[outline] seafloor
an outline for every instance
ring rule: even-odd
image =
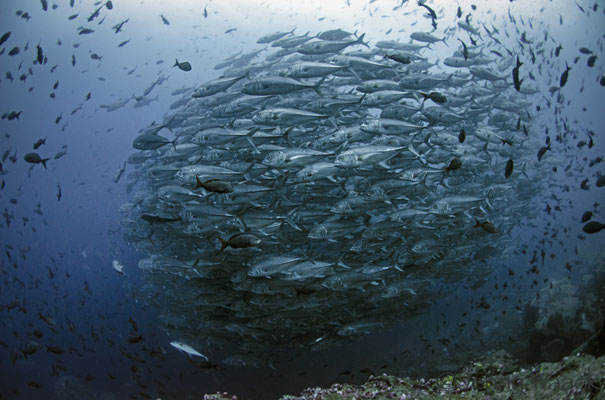
[[[285,395],[279,400],[353,400],[374,399],[379,400],[394,399],[399,400],[410,399],[516,399],[605,399],[605,356],[596,357],[579,353],[565,358],[559,362],[545,362],[523,367],[505,351],[499,351],[470,363],[457,373],[431,378],[403,378],[387,375],[371,376],[365,384],[359,386],[346,384],[334,384],[328,388],[307,388],[297,395]],[[237,400],[236,396],[225,393],[217,393],[203,396],[204,400]]]

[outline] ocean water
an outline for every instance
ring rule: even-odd
[[[603,224],[603,145],[605,73],[602,65],[605,13],[602,2],[524,1],[427,1],[423,7],[412,1],[207,1],[114,1],[110,2],[5,0],[0,5],[0,35],[11,32],[0,48],[0,151],[3,155],[0,176],[0,268],[0,396],[4,399],[145,399],[191,399],[222,390],[244,399],[269,399],[336,382],[364,382],[371,373],[434,377],[494,350],[505,349],[527,362],[561,359],[602,327],[603,232],[585,233],[582,215],[591,210],[591,220]],[[271,187],[271,194],[259,197],[197,190],[198,203],[236,214],[241,221],[202,219],[192,236],[181,236],[187,227],[176,203],[157,201],[160,186],[144,172],[153,165],[174,163],[171,142],[144,154],[152,161],[132,163],[133,141],[152,124],[167,125],[159,134],[178,145],[192,142],[194,135],[217,124],[235,130],[233,120],[280,107],[301,108],[334,96],[338,85],[340,99],[355,99],[354,105],[310,122],[258,123],[248,139],[199,146],[207,164],[228,166],[241,173],[232,183]],[[336,28],[354,34],[338,40],[367,42],[307,58],[343,67],[312,89],[272,95],[245,112],[224,116],[212,97],[192,98],[192,91],[223,75],[248,76],[220,92],[240,93],[244,84],[304,61],[301,43],[288,55],[268,57],[280,48],[256,40],[276,32],[311,37]],[[305,208],[332,212],[335,202],[367,194],[367,189],[353,190],[358,178],[370,186],[414,168],[420,168],[428,177],[411,192],[386,191],[386,197],[333,218],[301,217],[273,228],[252,229],[243,208],[251,207],[283,219]],[[359,127],[398,101],[416,109],[405,122],[417,125],[411,142],[401,142],[409,133],[382,132],[328,146],[319,140],[343,127]],[[406,147],[352,168],[337,167],[334,173],[302,184],[294,178],[299,170],[318,161],[334,162],[339,154],[366,144]],[[425,88],[401,87],[404,99],[377,105],[365,105],[359,85],[376,78],[399,80],[420,72],[441,81]],[[249,272],[257,261],[287,253],[331,268],[306,280],[293,278],[286,292],[276,295],[291,275]],[[383,40],[409,44],[413,32],[430,33],[441,41],[408,53],[410,64],[383,57],[395,51],[377,44]],[[279,147],[316,150],[326,153],[294,166],[271,166],[265,157]],[[467,60],[486,59],[494,80],[469,67],[450,67],[444,61],[458,51],[458,60],[465,61],[462,42],[467,48]],[[262,241],[258,246],[220,250],[220,240],[238,232],[253,233]],[[154,253],[187,263],[185,268],[140,269]],[[319,238],[309,232],[327,221],[346,223],[351,232]],[[440,207],[446,194],[480,196],[456,209]],[[426,117],[429,106],[453,110],[456,120],[444,122]],[[414,206],[428,216],[392,220],[391,214]],[[260,53],[240,65],[214,69],[217,64],[256,51]],[[334,57],[337,53],[361,57],[383,66],[362,66]],[[181,217],[181,221],[148,223],[140,216]],[[420,92],[445,94],[446,103],[424,100]],[[348,273],[381,264],[385,270],[356,276]],[[177,350],[171,342],[190,345],[204,357]],[[31,151],[48,160],[45,166],[24,159]],[[178,168],[201,163],[177,154]],[[512,76],[519,58],[520,90],[515,90]],[[259,139],[258,132],[273,132],[282,128],[277,139]],[[504,177],[507,159],[515,161],[512,176]],[[191,63],[190,72],[174,67],[175,60]],[[200,120],[173,119],[185,110]],[[295,78],[307,84],[318,84],[319,77]],[[463,166],[444,171],[457,156]],[[468,133],[465,142],[456,141],[462,128]],[[210,274],[196,280],[193,269]],[[192,190],[194,181],[179,184]],[[465,87],[477,92],[463,95]]]

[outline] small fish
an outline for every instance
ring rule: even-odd
[[[128,40],[121,42],[118,46],[118,47],[122,47],[131,41],[129,40]]]
[[[517,91],[520,91],[520,87],[523,81],[519,79],[519,72],[520,66],[524,65],[522,64],[524,63],[520,62],[518,55],[517,57],[517,61],[516,65],[513,69],[512,73],[514,86]]]
[[[50,158],[42,159],[38,154],[34,152],[30,152],[25,155],[24,158],[25,161],[34,164],[39,164],[41,163],[44,167],[46,170],[46,162],[51,159]]]
[[[233,32],[237,30],[237,28],[231,28],[227,30],[223,33],[227,34]]]
[[[188,72],[189,70],[190,72],[192,68],[190,63],[188,62],[179,62],[177,58],[175,62],[176,63],[172,66],[175,67],[177,67],[183,71]]]
[[[161,14],[160,16],[162,20],[162,22],[166,25],[170,25],[170,22]]]
[[[62,197],[62,193],[61,188],[59,184],[57,184],[58,191],[56,195],[58,200],[59,201],[60,201]]]
[[[114,177],[113,179],[114,183],[118,183],[125,171],[126,165],[126,160],[121,167],[115,172]]]
[[[428,94],[421,92],[419,92],[424,98],[423,102],[429,99],[436,103],[441,104],[445,103],[447,101],[446,97],[441,94],[437,92],[431,92]]]
[[[38,149],[41,145],[45,144],[46,142],[47,137],[43,138],[45,139],[39,139],[34,143],[33,147],[34,149]]]
[[[0,46],[4,44],[10,37],[11,36],[11,32],[9,31],[2,35],[2,37],[0,37]]]
[[[425,4],[424,2],[418,1],[418,6],[424,7],[429,13],[432,19],[437,19],[437,16],[434,10]]]
[[[79,30],[78,34],[80,35],[89,34],[94,32],[94,30],[87,28],[83,28]]]
[[[496,233],[496,231],[495,226],[491,223],[487,221],[481,222],[476,218],[475,219],[475,223],[474,228],[479,227],[481,227],[485,232],[490,233]]]
[[[93,53],[90,55],[91,59],[100,61],[102,60],[102,56],[100,56],[96,53]]]
[[[586,55],[594,53],[589,49],[584,47],[583,47],[579,49],[579,52],[583,54],[587,54]]]
[[[461,43],[463,47],[463,54],[464,60],[468,60],[468,50],[466,45],[462,40],[458,39]]]
[[[39,64],[41,65],[42,64],[44,59],[43,50],[39,45],[36,46],[37,50],[37,57],[36,59],[38,63]]]
[[[19,54],[20,52],[20,51],[19,47],[15,47],[9,51],[8,55],[10,56],[14,56]]]
[[[512,159],[509,159],[506,164],[505,171],[505,178],[507,178],[507,179],[512,175],[513,169],[514,164]]]
[[[562,74],[560,78],[560,86],[562,89],[566,83],[568,79],[568,75],[571,68],[566,64],[566,69]]]
[[[186,352],[187,354],[196,356],[201,357],[208,361],[208,358],[190,346],[184,343],[176,341],[173,341],[169,344],[179,350]]]
[[[260,244],[261,240],[255,236],[251,234],[245,233],[239,233],[234,235],[227,240],[225,240],[219,237],[219,240],[221,244],[221,247],[217,253],[221,253],[226,247],[239,248],[246,248],[256,246]]]
[[[593,215],[591,211],[587,211],[585,212],[584,212],[581,218],[581,222],[585,223],[585,222],[589,221],[592,217],[592,215]]]
[[[113,26],[112,29],[114,29],[114,30],[116,34],[122,30],[123,25],[129,21],[129,19],[127,19]]]
[[[204,8],[203,13],[204,18],[207,18],[208,17],[208,13],[206,8]]]
[[[17,112],[11,111],[13,112],[8,113],[7,118],[8,120],[12,120],[16,119],[19,120],[20,114],[23,112],[21,111]]]
[[[451,171],[457,170],[462,167],[462,162],[459,158],[455,157],[457,158],[452,159],[449,165],[443,169],[447,173],[449,173]]]
[[[550,142],[548,145],[541,148],[539,150],[537,154],[537,157],[538,161],[541,161],[542,158],[546,152],[546,151],[550,150]]]
[[[411,62],[410,58],[408,57],[402,56],[396,53],[390,54],[387,53],[383,58],[387,58],[400,63],[403,64],[410,64]]]
[[[196,176],[196,184],[193,189],[195,190],[201,187],[210,192],[221,193],[229,193],[233,192],[233,186],[228,182],[216,179],[212,179],[204,182],[201,182],[198,176]]]
[[[120,264],[117,260],[113,260],[112,263],[112,268],[116,271],[121,274],[124,274],[124,266]]]
[[[461,129],[459,134],[458,137],[459,142],[462,143],[465,141],[466,134],[464,129]]]
[[[558,57],[560,53],[561,49],[562,51],[562,47],[560,44],[555,50],[555,56]]]
[[[600,232],[605,226],[605,225],[596,221],[590,221],[583,226],[582,230],[586,233],[591,234]]]
[[[592,55],[592,56],[588,58],[587,62],[587,66],[589,67],[593,67],[597,59],[597,57],[596,55]]]
[[[142,214],[140,218],[151,224],[156,223],[168,223],[180,221],[183,219],[181,217],[173,218],[168,218],[155,215],[147,214]]]

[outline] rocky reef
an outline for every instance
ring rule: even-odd
[[[307,388],[298,395],[285,395],[279,400],[357,400],[370,399],[379,400],[394,399],[398,400],[447,398],[453,399],[605,399],[605,356],[597,357],[579,354],[563,358],[560,362],[545,362],[526,367],[522,367],[517,360],[504,351],[498,351],[468,364],[459,372],[428,379],[422,378],[403,378],[387,375],[371,376],[364,385],[334,384],[328,388]],[[217,393],[203,396],[203,400],[238,400],[236,396],[225,393]]]

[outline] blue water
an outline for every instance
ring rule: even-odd
[[[245,399],[270,399],[286,393],[295,394],[307,386],[326,386],[338,381],[363,382],[371,372],[416,375],[442,372],[494,348],[521,349],[525,339],[521,330],[524,306],[555,281],[568,280],[577,285],[602,273],[603,263],[594,265],[595,254],[603,249],[603,232],[586,236],[579,220],[584,211],[593,209],[593,220],[604,222],[602,206],[605,188],[595,187],[597,173],[605,173],[602,162],[590,167],[589,161],[604,155],[604,87],[598,83],[604,74],[603,25],[605,18],[603,3],[550,1],[508,3],[488,1],[460,2],[464,15],[471,12],[476,26],[481,20],[509,35],[510,51],[517,54],[517,40],[525,30],[535,43],[546,42],[534,65],[526,59],[525,69],[536,74],[536,84],[550,104],[535,114],[533,135],[564,135],[564,141],[554,143],[545,160],[558,170],[534,178],[544,194],[527,205],[527,218],[512,232],[519,245],[515,252],[491,259],[492,273],[485,276],[483,285],[450,284],[447,295],[423,312],[377,333],[320,352],[304,348],[263,353],[264,366],[236,368],[219,362],[238,350],[238,343],[220,348],[200,349],[218,366],[200,370],[169,344],[173,339],[153,305],[138,300],[135,294],[146,282],[136,264],[147,255],[136,253],[122,236],[120,206],[133,198],[127,190],[131,164],[116,184],[113,175],[133,152],[132,140],[153,121],[160,122],[178,96],[169,93],[184,86],[196,86],[221,74],[212,67],[230,55],[262,48],[255,39],[275,31],[318,32],[336,28],[364,33],[371,42],[398,39],[406,43],[412,30],[431,31],[431,21],[415,3],[386,0],[317,2],[180,1],[176,4],[160,1],[116,1],[91,22],[86,20],[101,4],[77,0],[72,8],[67,0],[50,1],[46,12],[39,0],[4,0],[0,6],[0,33],[12,32],[0,49],[0,114],[22,111],[18,120],[0,119],[0,153],[16,154],[16,162],[2,160],[0,212],[10,215],[10,226],[3,215],[0,227],[0,307],[0,394],[2,399],[140,398],[193,399],[204,393],[227,391]],[[145,107],[133,108],[134,101],[111,113],[101,107],[142,93],[161,74],[169,78],[147,96],[155,100]],[[437,37],[456,26],[457,3],[432,1],[428,4],[438,12]],[[459,46],[455,38],[468,38],[458,27],[456,34],[427,53],[441,60]],[[41,137],[47,140],[36,152],[49,160],[46,167],[25,163],[23,157]],[[20,352],[14,366],[10,354],[34,340],[46,347],[26,357]],[[537,272],[530,272],[532,253],[544,249],[547,257]],[[558,86],[566,61],[572,67],[567,84],[551,96],[549,87]],[[588,67],[579,47],[589,47],[598,57],[594,67]],[[144,341],[134,344],[127,341],[132,328],[129,318],[135,321]],[[172,67],[175,59],[192,63],[190,73]],[[35,64],[37,44],[43,49],[46,63]],[[60,355],[45,351],[47,346],[58,345],[66,351]],[[588,131],[594,132],[592,149],[577,143],[588,139]],[[113,259],[124,265],[124,275],[111,268]],[[78,35],[79,26],[95,30],[89,35]],[[119,34],[110,28],[128,18]],[[56,321],[54,328],[41,319],[40,313]],[[22,51],[13,57],[7,54],[16,45]],[[30,21],[16,14],[18,10],[29,13]],[[557,58],[552,53],[560,43],[563,49]],[[66,156],[52,158],[66,146]],[[582,180],[588,179],[589,190],[581,189]],[[35,328],[44,334],[39,339],[33,335]],[[92,52],[102,56],[100,61],[90,58]],[[478,307],[484,298],[491,308]],[[546,207],[561,207],[547,214]],[[160,14],[171,23],[163,24]]]

